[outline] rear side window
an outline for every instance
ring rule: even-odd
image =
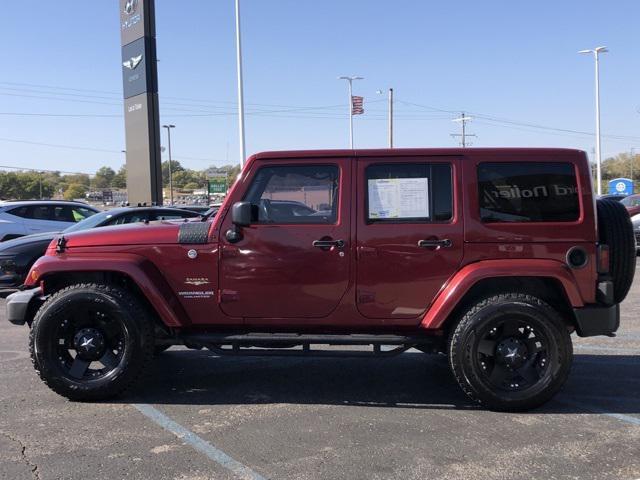
[[[451,219],[453,210],[451,168],[450,164],[407,163],[409,164],[380,164],[370,165],[366,170],[367,194],[367,221],[395,223],[400,222],[430,222],[447,221]]]
[[[29,206],[27,209],[26,218],[38,220],[56,220],[53,207],[46,205],[39,205],[34,206]]]
[[[478,166],[478,179],[480,214],[482,222],[566,222],[575,221],[579,218],[580,212],[575,167],[569,163],[549,163],[519,162],[517,163],[483,163]]]

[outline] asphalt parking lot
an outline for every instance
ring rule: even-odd
[[[640,277],[623,305],[621,329],[617,338],[574,339],[576,357],[570,380],[560,395],[542,408],[526,414],[501,414],[482,410],[469,403],[453,381],[444,358],[412,352],[389,359],[220,358],[208,352],[171,349],[156,360],[148,377],[116,402],[90,404],[72,403],[48,390],[36,376],[27,353],[27,328],[10,326],[4,319],[4,302],[0,307],[0,479],[163,479],[192,480],[248,478],[259,479],[411,479],[415,478],[504,479],[640,479]]]

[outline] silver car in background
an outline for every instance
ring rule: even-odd
[[[26,235],[37,233],[60,231],[99,212],[96,208],[81,202],[50,200],[37,200],[33,201],[12,201],[0,202],[0,242]]]

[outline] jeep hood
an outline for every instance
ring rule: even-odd
[[[178,243],[178,237],[180,226],[185,222],[181,221],[172,222],[170,221],[158,221],[160,222],[140,223],[103,227],[83,231],[75,232],[63,235],[66,241],[65,248],[103,246],[132,245],[144,245],[173,244]]]

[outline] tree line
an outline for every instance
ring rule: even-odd
[[[63,174],[59,172],[43,171],[0,171],[0,199],[6,200],[11,199],[21,200],[25,199],[54,198],[76,199],[84,197],[87,192],[94,190],[125,189],[127,178],[124,164],[117,171],[107,166],[100,167],[94,174]],[[212,167],[202,170],[189,169],[182,166],[178,160],[172,160],[171,165],[173,188],[179,190],[192,190],[205,188],[210,174],[226,174],[230,185],[240,172],[240,165],[227,165],[220,167]],[[604,160],[602,164],[603,192],[607,190],[607,182],[612,179],[622,177],[636,179],[640,177],[640,153],[632,156],[630,152],[624,152]],[[163,187],[169,187],[169,162],[165,160],[162,164]]]
[[[605,159],[602,164],[602,175],[603,179],[610,180],[616,178],[631,178],[635,179],[640,177],[640,154],[636,154],[632,156],[630,152],[625,153],[621,153],[613,157]]]
[[[93,175],[80,173],[76,174],[65,174],[53,171],[0,171],[0,200],[18,200],[46,198],[62,198],[70,200],[84,198],[88,191],[115,189],[125,189],[127,178],[124,164],[116,171],[110,167],[104,166],[98,169]],[[220,167],[210,167],[204,170],[194,170],[183,167],[179,161],[173,160],[171,164],[174,189],[191,190],[205,188],[210,174],[226,173],[230,183],[234,181],[240,170],[239,165],[228,165]],[[163,180],[163,187],[169,187],[169,162],[165,160],[162,164]]]

